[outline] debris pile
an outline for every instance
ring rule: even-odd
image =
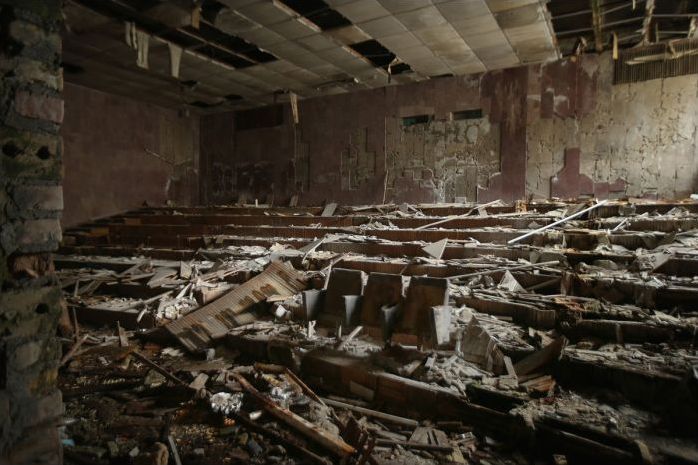
[[[463,463],[698,463],[698,259],[698,202],[649,202],[633,199],[585,204],[558,202],[469,205],[394,205],[312,208],[193,207],[180,209],[147,208],[68,231],[56,263],[67,306],[62,326],[64,351],[59,378],[66,404],[66,421],[62,431],[66,463],[279,463],[430,464]]]

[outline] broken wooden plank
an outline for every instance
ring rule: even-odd
[[[474,212],[478,210],[478,208],[485,208],[496,204],[500,202],[500,200],[495,200],[482,205],[480,205],[471,209],[465,213],[460,215],[453,216],[431,223],[414,228],[416,230],[420,230],[425,229],[444,224],[453,220],[464,218],[470,215]]]
[[[337,203],[329,203],[327,204],[326,204],[321,214],[322,217],[328,217],[333,216],[336,209],[338,205]]]
[[[507,244],[511,245],[524,239],[561,224],[578,217],[608,203],[608,200],[603,200],[591,206],[570,215],[566,217],[549,224],[528,232],[511,240],[507,241]]]
[[[165,329],[178,339],[187,349],[193,352],[202,350],[209,346],[215,339],[223,337],[228,331],[241,324],[249,322],[249,318],[245,318],[241,315],[251,306],[264,300],[268,297],[274,295],[294,295],[306,287],[306,280],[290,264],[281,262],[272,262],[263,272],[209,304],[187,315],[180,319],[165,325]]]
[[[359,413],[363,415],[383,420],[389,422],[410,427],[416,427],[419,423],[415,420],[410,419],[389,414],[370,409],[349,404],[331,399],[323,398],[323,402],[333,407],[341,408]]]
[[[233,375],[238,382],[256,401],[262,405],[267,412],[279,420],[290,426],[305,436],[321,445],[334,454],[343,457],[354,454],[356,450],[340,438],[333,435],[292,412],[278,405],[270,399],[265,396],[255,388],[240,374],[234,373]]]
[[[514,368],[517,376],[526,375],[541,370],[559,358],[562,351],[567,344],[567,339],[563,336],[553,341],[553,342],[542,349],[524,358],[515,364]]]

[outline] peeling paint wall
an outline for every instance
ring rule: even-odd
[[[537,198],[591,196],[600,197],[640,196],[682,198],[698,190],[698,153],[696,147],[696,126],[698,122],[698,75],[613,86],[613,61],[608,53],[468,76],[433,79],[423,82],[305,100],[299,103],[300,122],[293,125],[290,107],[285,105],[283,123],[274,127],[234,130],[234,112],[204,117],[201,150],[209,174],[202,177],[203,194],[209,203],[271,201],[281,205],[297,194],[302,204],[319,204],[329,201],[348,203],[488,201],[498,199],[511,201],[531,196]],[[466,120],[453,120],[452,112],[482,109],[482,117]],[[406,125],[403,118],[429,114],[430,121]]]
[[[163,205],[169,201],[181,205],[198,204],[198,187],[199,117],[182,117],[175,111],[67,83],[64,88],[65,120],[61,130],[64,143],[65,178],[63,183],[65,203],[62,223],[65,227],[139,207],[145,202],[151,205]]]
[[[535,82],[541,86],[528,95],[529,104],[527,191],[537,197],[549,197],[551,193],[551,179],[563,170],[565,149],[580,148],[580,175],[591,179],[593,193],[599,197],[637,196],[683,198],[698,190],[698,152],[696,141],[698,122],[698,76],[692,75],[627,84],[613,85],[613,62],[610,54],[584,56],[576,61],[566,60],[542,66]],[[573,197],[577,192],[563,189],[562,193]]]
[[[283,124],[276,127],[236,130],[232,141],[220,128],[233,129],[234,113],[204,117],[202,124],[202,158],[212,171],[201,181],[209,203],[221,203],[239,200],[287,202],[293,195],[298,195],[301,203],[316,204],[328,201],[351,203],[475,201],[479,187],[487,187],[490,178],[500,171],[501,123],[518,133],[518,146],[525,147],[525,119],[520,119],[520,113],[525,111],[523,98],[513,113],[506,102],[507,93],[500,93],[494,82],[510,82],[499,73],[500,79],[480,75],[437,79],[409,85],[389,87],[301,101],[299,106],[300,122],[294,126],[290,109],[286,105]],[[454,120],[452,113],[467,110],[482,110],[482,116]],[[220,190],[218,179],[221,169],[230,170],[233,181]],[[429,121],[407,125],[403,119],[427,114]],[[525,152],[510,149],[514,144],[507,142],[505,152],[525,160]],[[509,113],[519,117],[518,123],[508,124]],[[523,193],[524,179],[522,170],[517,183]],[[512,192],[507,184],[506,195]]]

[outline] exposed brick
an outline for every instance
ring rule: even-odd
[[[63,77],[60,69],[52,69],[52,67],[36,60],[22,60],[13,68],[16,76],[24,81],[41,84],[53,90],[60,91],[63,86]]]
[[[63,207],[62,191],[59,185],[61,178],[61,139],[58,133],[64,114],[63,101],[58,95],[64,85],[60,68],[62,0],[1,0],[3,17],[3,59],[0,65],[0,87],[5,108],[0,114],[0,170],[3,180],[0,193],[0,283],[3,287],[0,297],[0,464],[62,464],[62,455],[56,422],[63,412],[60,392],[56,390],[57,365],[60,354],[60,344],[55,337],[60,305],[61,291],[52,275],[54,271],[49,251],[57,247],[61,234],[58,213]]]
[[[51,186],[23,185],[14,187],[12,197],[15,203],[20,210],[32,210],[57,211],[63,209],[63,192],[62,187],[57,185]]]
[[[63,100],[59,98],[42,95],[33,94],[26,91],[21,91],[16,94],[15,101],[15,109],[18,114],[26,117],[45,120],[60,124],[62,122],[64,114],[64,104]]]
[[[51,254],[47,253],[13,256],[8,261],[8,267],[12,275],[15,279],[24,278],[38,278],[52,273],[55,271],[52,259]]]
[[[33,47],[31,46],[41,45],[54,52],[59,52],[61,48],[61,40],[58,32],[49,32],[37,25],[21,19],[18,19],[10,23],[9,30],[10,37],[26,46]]]
[[[16,226],[17,242],[21,249],[31,249],[31,245],[44,245],[48,243],[56,243],[60,242],[62,235],[60,224],[58,219],[42,219],[40,220],[27,220],[20,223]]]
[[[32,424],[36,425],[53,420],[61,416],[63,412],[62,393],[58,390],[56,390],[38,399],[35,405],[35,411],[32,417]]]
[[[11,356],[10,368],[17,371],[21,371],[36,363],[39,359],[42,353],[41,345],[35,341],[30,341],[15,348]]]

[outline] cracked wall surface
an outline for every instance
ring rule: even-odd
[[[459,77],[447,77],[411,84],[303,100],[299,104],[300,121],[294,125],[289,106],[285,105],[283,123],[274,127],[234,130],[234,113],[204,117],[202,136],[202,158],[211,160],[205,167],[211,174],[201,176],[206,198],[212,203],[255,200],[285,203],[294,195],[307,205],[333,201],[353,204],[395,202],[512,201],[530,196],[535,198],[593,196],[601,198],[627,196],[682,198],[698,190],[696,140],[698,77],[694,75],[613,86],[613,64],[610,54],[575,57],[548,63]],[[453,112],[481,109],[482,115],[467,120],[453,119]],[[565,153],[572,154],[569,166],[565,170]]]
[[[625,182],[623,190],[609,195],[622,196],[684,198],[698,190],[698,150],[696,144],[696,133],[698,125],[698,76],[692,75],[646,81],[637,83],[613,85],[613,62],[610,54],[584,56],[575,61],[566,60],[542,67],[537,81],[540,85],[538,92],[529,94],[529,105],[538,111],[530,111],[527,144],[528,167],[526,184],[528,193],[543,198],[551,196],[550,179],[563,169],[565,148],[577,148],[581,149],[580,172],[592,179],[594,183],[607,183],[612,186],[620,180]],[[552,84],[565,80],[574,84],[561,89]]]
[[[487,186],[489,178],[500,170],[500,123],[503,103],[497,107],[497,118],[493,123],[489,115],[493,102],[499,99],[482,92],[483,75],[434,79],[427,82],[352,93],[302,101],[299,106],[300,124],[293,124],[290,110],[284,110],[284,123],[276,127],[236,130],[231,138],[226,134],[219,134],[221,128],[233,129],[234,113],[206,116],[202,123],[202,165],[207,163],[210,174],[202,177],[206,198],[212,203],[259,199],[266,202],[271,198],[282,203],[296,195],[306,204],[334,201],[348,203],[476,201],[479,186]],[[477,111],[470,119],[453,119],[453,112]],[[408,125],[404,119],[424,115],[429,121]],[[229,172],[232,183],[222,180],[221,172]]]
[[[417,181],[422,188],[433,189],[435,202],[476,201],[477,185],[487,185],[488,177],[499,170],[499,125],[490,123],[487,117],[466,120],[446,121],[436,121],[404,127],[397,119],[393,122],[399,138],[394,152],[390,154],[388,161],[388,188],[393,191],[399,190],[405,182]]]

